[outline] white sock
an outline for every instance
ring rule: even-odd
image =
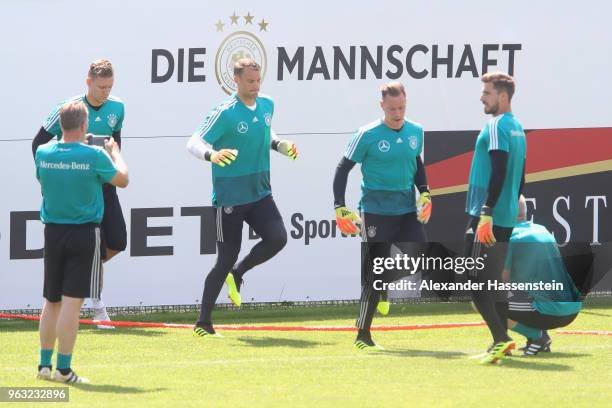
[[[102,299],[91,299],[92,301],[92,307],[95,309],[104,309],[105,307],[105,305]]]

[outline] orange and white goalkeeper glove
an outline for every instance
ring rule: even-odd
[[[496,241],[493,231],[493,224],[492,209],[487,206],[483,206],[481,210],[480,220],[477,229],[476,234],[478,242],[484,243],[486,247],[491,247],[495,245]]]
[[[336,215],[336,221],[339,229],[343,234],[348,235],[354,235],[360,232],[359,227],[354,223],[356,222],[360,224],[362,222],[359,216],[350,210],[345,206],[340,206],[335,209]]]
[[[417,218],[418,221],[424,224],[427,224],[431,216],[432,210],[432,205],[431,196],[429,192],[425,191],[426,192],[421,193],[416,203],[417,209],[418,209]]]

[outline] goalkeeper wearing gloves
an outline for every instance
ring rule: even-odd
[[[217,239],[217,259],[205,282],[200,314],[193,333],[201,337],[215,334],[211,314],[224,282],[228,285],[228,297],[236,306],[240,306],[242,278],[246,272],[276,255],[286,245],[287,235],[282,218],[271,195],[270,176],[270,149],[275,150],[294,160],[298,157],[298,150],[293,142],[276,138],[271,128],[274,104],[271,98],[259,95],[259,86],[261,78],[260,67],[253,59],[239,59],[234,67],[234,77],[238,91],[210,112],[200,127],[192,136],[187,145],[189,152],[198,158],[212,162],[213,205],[216,209]],[[240,251],[244,221],[252,227],[261,239],[242,260],[236,263]]]
[[[466,211],[470,216],[465,237],[465,255],[483,259],[485,267],[475,275],[475,271],[470,271],[472,278],[480,282],[492,281],[500,281],[507,250],[507,245],[517,218],[518,210],[518,199],[524,183],[524,168],[526,153],[526,141],[524,131],[521,124],[511,111],[511,100],[515,87],[513,77],[503,73],[487,73],[482,78],[483,85],[481,99],[485,113],[493,116],[477,137],[469,178],[466,207]],[[515,345],[507,333],[507,314],[508,304],[506,291],[472,291],[473,301],[486,323],[493,337],[493,343],[481,363],[495,363],[506,355]]]
[[[343,234],[352,235],[360,232],[368,253],[362,259],[390,256],[391,243],[425,242],[426,238],[423,223],[427,223],[431,214],[431,200],[424,167],[420,156],[423,144],[423,130],[420,125],[405,118],[406,94],[402,84],[397,82],[384,85],[381,89],[382,93],[381,107],[384,113],[384,118],[362,127],[354,135],[337,168],[333,184],[337,226]],[[358,333],[355,345],[358,349],[373,349],[380,348],[373,342],[370,332],[373,316],[382,292],[373,288],[374,280],[382,278],[374,275],[371,267],[362,267],[360,313],[357,321]],[[361,217],[345,206],[345,192],[349,173],[356,163],[360,163],[363,179],[360,205]],[[420,198],[416,199],[415,184],[420,192]],[[389,271],[385,271],[385,279],[389,279]],[[388,310],[380,307],[383,314]]]

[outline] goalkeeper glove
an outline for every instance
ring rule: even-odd
[[[354,235],[359,233],[359,227],[354,222],[361,223],[361,219],[358,215],[354,213],[345,206],[340,206],[335,209],[336,215],[336,221],[339,229],[343,234],[348,235]]]
[[[210,161],[215,164],[219,165],[221,167],[232,164],[233,161],[236,160],[238,154],[238,150],[232,149],[220,149],[222,150],[212,152],[210,156]]]
[[[493,233],[493,224],[492,209],[486,205],[482,207],[481,212],[479,224],[478,224],[476,233],[478,242],[484,243],[486,247],[491,247],[495,245],[496,239]]]
[[[277,146],[277,151],[282,154],[287,156],[293,160],[296,160],[298,156],[298,151],[296,146],[294,142],[286,140],[280,140]]]
[[[427,224],[430,218],[432,211],[432,207],[431,196],[429,192],[425,191],[425,192],[421,193],[416,203],[418,211],[417,216],[417,220],[423,224]]]

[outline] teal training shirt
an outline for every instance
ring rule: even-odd
[[[514,227],[508,247],[508,252],[504,269],[510,270],[510,282],[539,282],[550,283],[554,281],[563,285],[563,290],[557,290],[525,291],[533,300],[533,306],[539,312],[546,315],[561,316],[571,315],[579,312],[582,306],[580,295],[571,278],[567,272],[555,240],[551,233],[542,225],[529,222],[522,222]]]
[[[520,185],[522,177],[526,154],[526,140],[524,131],[520,123],[511,112],[507,112],[491,119],[481,131],[477,138],[469,178],[469,183],[466,201],[466,213],[479,218],[482,206],[486,203],[489,182],[491,175],[491,168],[489,152],[495,150],[503,151],[508,153],[507,168],[502,190],[492,213],[494,226],[511,227],[515,225],[518,212],[518,201]]]
[[[384,215],[401,215],[416,211],[415,198],[414,178],[417,167],[417,156],[421,155],[423,144],[423,129],[421,125],[406,119],[402,128],[398,131],[389,128],[381,119],[360,128],[353,136],[346,149],[345,158],[361,164],[362,180],[361,188],[362,192],[359,208],[362,212]]]
[[[213,196],[212,200],[215,207],[227,207],[255,202],[271,194],[270,173],[270,158],[271,126],[274,109],[274,104],[271,98],[261,95],[256,98],[256,107],[253,111],[241,101],[235,93],[225,101],[213,109],[206,117],[196,132],[205,143],[212,145],[213,149],[217,151],[225,148],[238,150],[237,159],[230,165],[223,167],[216,165],[212,165]]]
[[[115,175],[117,171],[110,157],[102,148],[95,146],[90,146],[80,143],[62,143],[52,142],[38,147],[35,157],[36,169],[36,175],[41,185],[43,199],[40,214],[42,223],[71,224],[100,223],[103,217],[104,207],[102,184],[110,181]]]
[[[79,95],[57,104],[43,123],[43,128],[52,135],[56,136],[59,141],[62,137],[62,133],[59,120],[59,113],[62,106],[66,103],[82,100],[87,108],[89,116],[87,132],[99,136],[112,136],[113,132],[121,130],[123,124],[125,113],[125,108],[123,102],[114,96],[110,96],[107,101],[96,110],[88,102],[85,95]]]

